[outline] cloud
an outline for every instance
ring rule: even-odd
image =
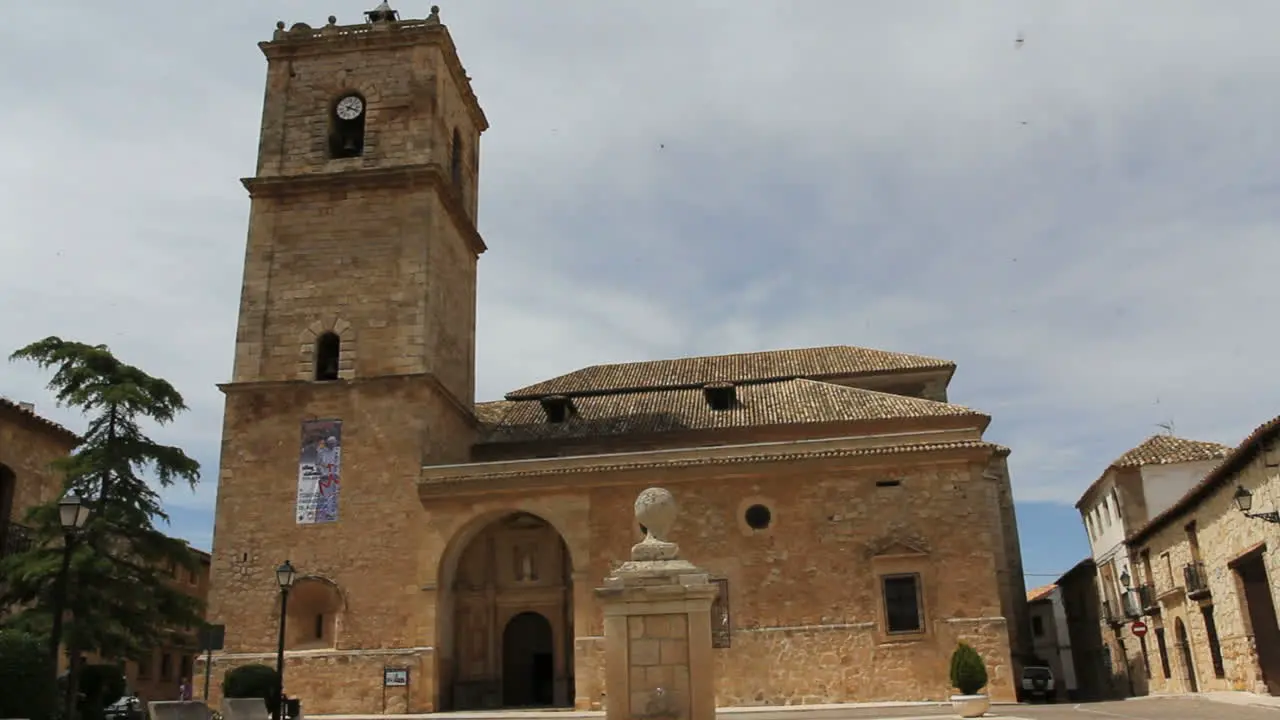
[[[1280,9],[1259,0],[1220,8],[1185,2],[1141,2],[1121,12],[1099,3],[998,2],[902,7],[892,3],[562,2],[553,5],[494,0],[442,8],[491,123],[481,151],[481,229],[491,249],[480,261],[478,395],[483,398],[591,363],[846,342],[947,357],[960,363],[951,399],[995,414],[989,437],[1010,446],[1018,499],[1071,502],[1110,460],[1173,418],[1181,435],[1233,443],[1280,407],[1269,367],[1280,346],[1269,312],[1280,254],[1275,189],[1278,48],[1255,31],[1280,21]],[[188,448],[207,468],[202,491],[170,493],[173,504],[207,513],[213,503],[222,399],[213,385],[229,378],[248,202],[236,179],[253,171],[265,65],[253,43],[269,38],[276,19],[321,24],[330,11],[351,22],[363,6],[229,0],[173,14],[156,0],[136,1],[128,14],[80,0],[59,7],[79,21],[54,23],[42,5],[14,7],[0,35],[0,62],[27,70],[0,77],[3,96],[14,98],[0,142],[5,259],[0,265],[5,337],[15,346],[51,333],[102,343],[184,390],[193,410],[159,436]],[[0,393],[49,405],[40,374],[12,365],[0,377]],[[423,15],[427,8],[402,1],[405,15]]]

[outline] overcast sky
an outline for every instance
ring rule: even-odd
[[[489,247],[480,268],[478,376],[480,399],[592,363],[847,343],[945,357],[959,363],[951,400],[994,414],[988,438],[1010,446],[1028,572],[1058,573],[1088,554],[1072,502],[1112,459],[1171,421],[1178,435],[1233,444],[1280,409],[1275,312],[1280,264],[1277,131],[1280,5],[1273,2],[861,2],[674,2],[468,0],[441,7],[492,127],[482,138],[480,227]],[[48,334],[109,345],[121,358],[176,383],[192,410],[158,437],[185,446],[206,468],[201,489],[169,493],[177,533],[208,548],[216,487],[222,383],[230,375],[248,203],[238,179],[253,173],[265,70],[256,42],[270,38],[275,22],[356,22],[374,1],[227,0],[196,4],[133,0],[127,8],[87,0],[12,4],[0,29],[0,129],[0,304],[4,353]],[[84,420],[54,407],[39,370],[0,364],[0,392],[80,430]],[[397,3],[404,17],[424,17],[431,2]]]

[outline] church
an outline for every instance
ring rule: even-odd
[[[232,377],[226,384],[208,621],[225,625],[225,645],[212,656],[210,701],[217,704],[224,672],[252,662],[275,666],[278,642],[284,645],[285,691],[311,714],[395,714],[507,708],[601,708],[605,706],[602,613],[593,592],[643,535],[631,508],[638,491],[655,486],[670,489],[682,508],[670,538],[719,585],[712,615],[717,704],[727,706],[946,699],[949,656],[960,640],[977,647],[988,666],[993,700],[1013,700],[1016,667],[1028,643],[1026,604],[1006,449],[982,438],[991,416],[949,401],[948,386],[957,365],[943,359],[846,345],[634,362],[581,368],[480,403],[474,396],[477,262],[488,246],[477,229],[479,143],[489,124],[437,7],[426,18],[403,18],[385,2],[354,24],[280,24],[266,43],[267,75],[256,171],[246,180],[250,212]],[[275,572],[286,560],[295,573],[285,594]]]

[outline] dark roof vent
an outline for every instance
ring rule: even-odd
[[[541,398],[540,403],[547,417],[548,422],[553,423],[562,423],[570,416],[576,413],[576,410],[571,399],[562,395],[553,395]]]
[[[703,385],[703,394],[710,408],[714,410],[728,410],[736,406],[737,402],[735,386],[730,382],[714,382]]]

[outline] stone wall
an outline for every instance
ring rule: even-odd
[[[344,608],[333,643],[335,649],[409,648],[424,645],[421,624],[430,623],[434,612],[425,601],[421,581],[422,552],[439,550],[422,546],[423,515],[414,484],[424,456],[441,463],[465,459],[449,452],[465,451],[470,431],[467,421],[444,398],[444,393],[428,376],[376,380],[243,388],[229,392],[226,402],[208,620],[227,625],[226,641],[229,652],[260,652],[275,648],[280,597],[273,570],[286,559],[291,560],[301,575],[323,578],[340,588]],[[298,525],[295,516],[301,420],[306,418],[336,418],[344,420],[338,523]]]
[[[948,697],[947,666],[956,641],[971,641],[988,662],[993,697],[1013,699],[1007,622],[1003,619],[994,559],[1000,542],[997,484],[984,477],[986,459],[933,464],[918,458],[910,465],[843,458],[655,470],[647,473],[598,474],[579,491],[532,490],[516,495],[471,494],[427,500],[426,512],[392,502],[397,480],[374,467],[357,472],[365,462],[352,444],[350,485],[343,488],[352,511],[331,528],[294,528],[285,516],[269,539],[261,519],[243,539],[257,547],[287,547],[298,567],[318,563],[343,586],[348,603],[338,649],[353,664],[365,653],[435,647],[453,624],[447,608],[448,562],[486,524],[516,510],[535,513],[555,526],[567,543],[573,568],[576,706],[597,709],[602,702],[602,617],[591,592],[640,537],[630,507],[638,491],[654,484],[670,488],[682,506],[671,537],[693,563],[730,583],[731,647],[716,650],[719,704],[783,704],[872,700],[938,700]],[[215,616],[228,623],[228,647],[235,652],[269,652],[274,645],[276,595],[269,573],[277,559],[254,555],[254,573],[240,575],[215,602]],[[885,636],[877,576],[883,561],[917,567],[923,580],[925,632],[902,640]],[[305,680],[307,663],[332,662],[323,651],[290,652],[298,668],[289,685],[316,712],[380,712],[380,674],[369,672],[343,682],[367,684],[358,703],[329,707],[327,674]],[[251,513],[291,501],[288,461],[279,468],[261,467],[247,486],[259,488],[238,512]],[[405,552],[416,541],[419,554],[412,578],[401,577],[384,558]],[[771,526],[760,531],[747,526],[742,514],[751,503],[770,507]],[[436,710],[439,697],[415,694],[413,712]],[[217,572],[231,571],[231,549],[218,555]],[[228,487],[226,504],[241,496],[235,480]],[[894,487],[876,485],[889,477],[900,482]],[[324,539],[315,550],[305,538]],[[396,455],[371,451],[365,458]],[[420,672],[435,673],[433,660]],[[415,541],[410,527],[423,528]]]
[[[1144,550],[1149,551],[1160,612],[1143,617],[1150,630],[1146,638],[1150,663],[1149,674],[1142,661],[1141,646],[1127,625],[1120,630],[1131,664],[1136,667],[1135,692],[1172,695],[1192,691],[1191,676],[1198,691],[1231,690],[1266,692],[1239,579],[1230,563],[1265,543],[1262,553],[1274,597],[1280,570],[1280,526],[1245,517],[1234,505],[1232,496],[1238,484],[1254,492],[1255,510],[1280,509],[1280,468],[1268,461],[1267,453],[1258,455],[1248,466],[1187,512],[1173,519],[1140,545],[1130,548],[1137,559]],[[1183,567],[1201,561],[1208,581],[1208,595],[1189,598]],[[1203,608],[1211,608],[1222,653],[1224,677],[1217,677],[1213,664]],[[1171,678],[1164,678],[1155,633],[1157,627],[1164,627]],[[1180,619],[1186,630],[1193,661],[1189,670],[1178,647],[1176,626]],[[1199,551],[1196,557],[1186,527],[1193,521]],[[1167,552],[1174,575],[1170,578],[1163,557]]]
[[[0,399],[0,466],[7,467],[12,474],[8,479],[13,485],[9,517],[0,517],[0,524],[7,519],[20,524],[24,524],[26,513],[32,508],[58,498],[62,491],[64,480],[63,475],[52,467],[53,462],[66,456],[78,445],[78,439],[70,432],[59,428],[31,413]],[[0,483],[6,482],[6,478],[0,478]],[[0,495],[0,504],[6,499]],[[0,494],[6,491],[0,486]]]

